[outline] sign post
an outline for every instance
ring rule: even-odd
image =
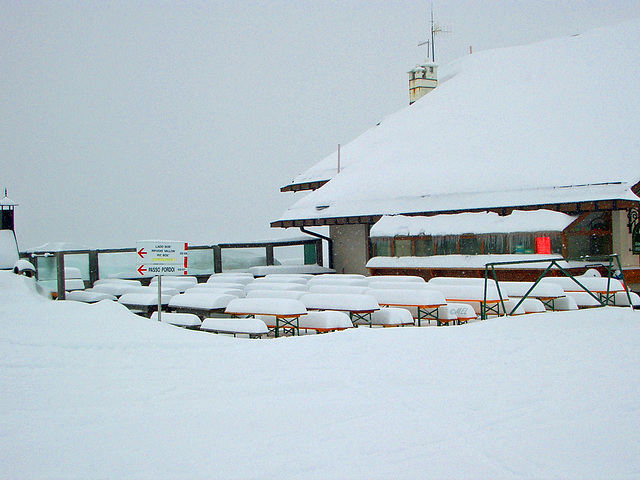
[[[142,277],[155,276],[158,278],[158,321],[161,321],[161,277],[165,275],[187,275],[187,258],[188,244],[184,242],[166,241],[158,240],[160,241],[137,241],[136,250],[138,257],[138,266],[137,271]]]

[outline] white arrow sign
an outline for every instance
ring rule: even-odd
[[[137,271],[142,276],[175,275],[187,275],[187,258],[188,244],[183,242],[159,241],[141,241],[137,243],[136,250],[138,257],[138,266]]]

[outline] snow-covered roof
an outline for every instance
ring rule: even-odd
[[[9,198],[8,197],[5,192],[5,196],[1,199],[0,200],[0,206],[5,207],[14,207],[19,205],[14,201]]]
[[[427,217],[421,216],[407,216],[399,215],[382,217],[371,229],[370,237],[418,236],[416,235],[450,235],[521,232],[561,232],[577,218],[560,212],[545,210],[523,211],[514,210],[510,215],[502,216],[492,212],[445,214]]]
[[[437,88],[413,104],[392,115],[341,148],[341,171],[337,174],[337,152],[331,155],[296,178],[293,183],[330,181],[323,186],[300,199],[281,216],[280,220],[317,219],[350,216],[484,209],[499,207],[607,200],[639,200],[630,189],[640,181],[640,114],[640,64],[636,60],[640,55],[640,19],[607,28],[595,30],[579,35],[535,44],[475,53],[441,68],[440,82]]]

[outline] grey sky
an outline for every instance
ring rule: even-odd
[[[425,48],[416,45],[428,38],[430,2],[420,1],[344,1],[74,2],[0,2],[0,187],[8,188],[10,197],[21,205],[16,210],[17,235],[21,249],[59,240],[95,246],[134,246],[137,240],[152,238],[183,240],[193,244],[256,240],[284,234],[267,226],[298,197],[278,192],[282,185],[373,125],[408,104],[408,71],[425,58]],[[443,64],[474,51],[533,42],[576,33],[640,16],[640,1],[474,1],[450,0],[434,3],[436,21],[451,31],[436,41],[436,62]],[[606,83],[606,60],[594,52],[594,81]]]

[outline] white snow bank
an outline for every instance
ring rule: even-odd
[[[205,479],[284,478],[309,479],[554,478],[636,478],[640,446],[640,404],[637,393],[640,376],[637,348],[640,343],[640,314],[628,308],[609,308],[494,319],[454,328],[412,327],[385,329],[357,328],[333,334],[250,341],[186,330],[135,316],[118,303],[104,302],[94,305],[43,300],[26,283],[27,278],[0,274],[0,462],[5,478],[176,478]],[[287,455],[273,455],[277,446],[287,446]]]

